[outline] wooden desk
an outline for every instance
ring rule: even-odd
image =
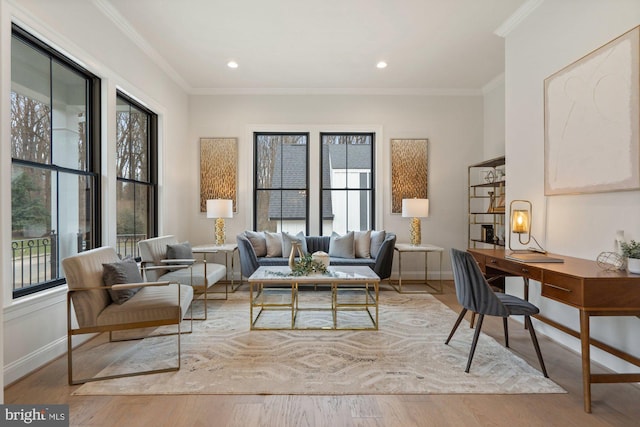
[[[640,382],[640,373],[628,374],[591,374],[590,355],[590,344],[635,365],[640,367],[640,358],[636,357],[590,338],[590,316],[640,316],[640,276],[621,271],[606,271],[599,267],[596,262],[583,259],[552,254],[550,256],[563,259],[564,263],[524,263],[505,259],[505,249],[467,249],[478,262],[484,273],[491,274],[500,274],[523,277],[525,285],[525,298],[528,297],[528,280],[532,279],[541,282],[541,295],[567,305],[577,308],[580,313],[580,331],[575,331],[542,315],[534,316],[539,320],[551,325],[579,339],[581,344],[584,402],[585,412],[591,413],[591,383],[601,383]]]

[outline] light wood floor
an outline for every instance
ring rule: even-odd
[[[307,426],[500,426],[640,426],[640,388],[631,384],[597,384],[592,386],[593,414],[583,413],[580,360],[579,355],[539,335],[541,348],[550,377],[569,392],[565,394],[527,395],[406,395],[300,396],[259,395],[251,396],[213,395],[131,396],[70,396],[76,388],[67,385],[66,356],[58,359],[5,389],[5,403],[52,404],[70,404],[70,422],[72,426],[288,426],[302,427]],[[514,323],[510,329],[510,347],[533,366],[539,366],[527,332]],[[502,342],[501,319],[487,318],[482,330]],[[436,296],[457,312],[458,308],[452,283],[447,283],[443,294]],[[394,292],[385,288],[384,292]]]

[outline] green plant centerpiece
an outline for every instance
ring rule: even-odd
[[[629,242],[621,242],[620,246],[622,251],[622,255],[626,258],[627,266],[627,270],[631,273],[636,274],[640,274],[640,243],[633,240]]]
[[[629,242],[621,242],[622,255],[627,258],[640,259],[640,242],[636,242],[634,239]]]
[[[327,272],[327,269],[323,263],[313,259],[311,254],[304,254],[299,260],[294,263],[291,273],[292,276],[306,276],[310,274],[323,274]]]

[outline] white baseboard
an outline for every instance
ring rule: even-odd
[[[61,356],[66,354],[67,350],[67,338],[64,336],[9,364],[4,366],[3,370],[4,376],[4,387],[9,385],[43,366]],[[74,337],[74,346],[91,339],[94,335],[88,335],[77,340]]]

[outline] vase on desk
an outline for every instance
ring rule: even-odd
[[[627,261],[627,268],[630,273],[636,274],[640,274],[640,259],[636,258],[628,258]]]

